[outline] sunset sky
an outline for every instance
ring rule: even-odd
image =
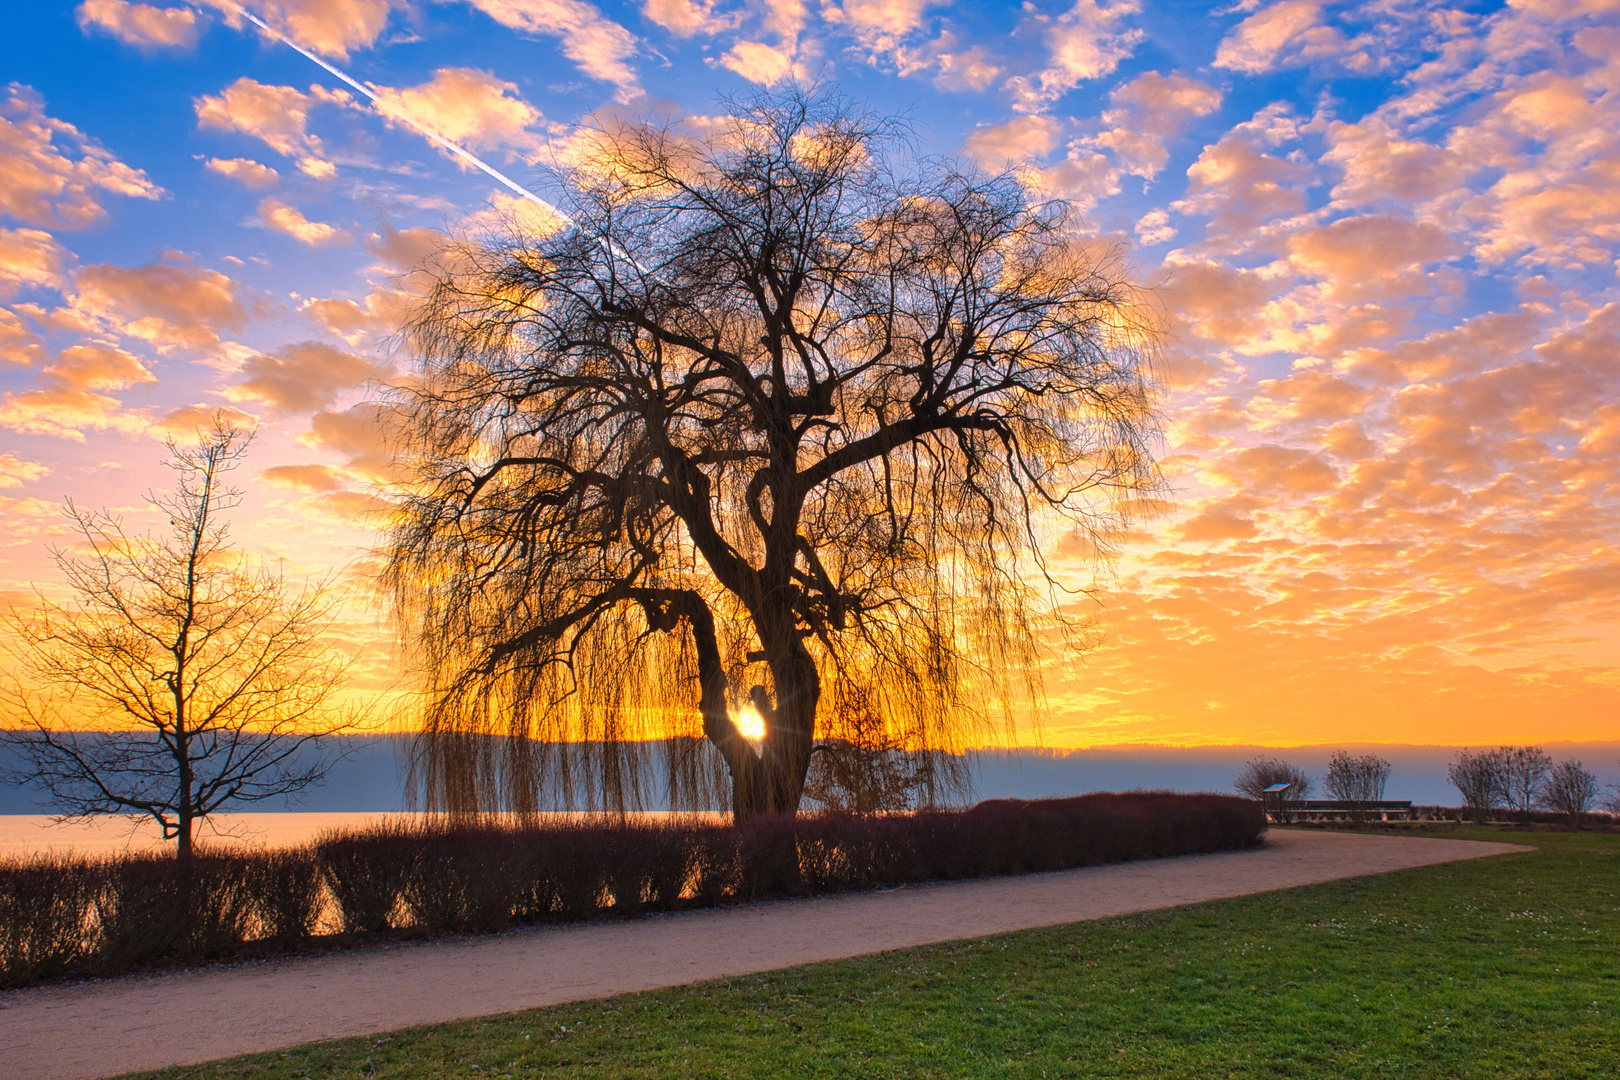
[[[1117,241],[1169,327],[1163,360],[1170,509],[1132,534],[1101,598],[1102,648],[1050,669],[1046,745],[1371,742],[1452,744],[1620,739],[1620,0],[1230,4],[875,0],[468,0],[253,0],[246,6],[279,31],[374,89],[375,104],[219,3],[180,4],[18,4],[0,43],[0,558],[0,589],[22,604],[33,581],[55,589],[47,542],[65,540],[61,500],[125,509],[136,527],[162,524],[138,496],[169,483],[160,442],[222,408],[257,429],[236,536],[298,578],[351,566],[375,539],[357,519],[385,462],[376,434],[373,384],[409,367],[390,339],[410,270],[449,231],[496,223],[512,196],[419,135],[409,116],[546,196],[578,127],[594,116],[714,112],[719,97],[785,79],[818,80],[861,102],[911,117],[926,154],[972,158],[1080,207],[1085,230]],[[343,627],[367,686],[384,686],[390,673],[383,612],[357,606]]]

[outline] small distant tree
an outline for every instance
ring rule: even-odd
[[[1503,746],[1497,752],[1501,760],[1502,779],[1506,802],[1510,809],[1527,814],[1536,803],[1538,794],[1553,765],[1552,758],[1538,746]]]
[[[1582,814],[1592,808],[1600,789],[1598,778],[1585,768],[1581,761],[1570,759],[1561,762],[1551,769],[1540,787],[1538,801],[1543,808],[1568,815],[1572,826],[1578,826]]]
[[[168,537],[132,536],[112,513],[65,508],[86,553],[52,551],[74,599],[67,607],[39,592],[33,612],[10,611],[2,618],[19,664],[0,695],[5,710],[4,739],[18,750],[25,764],[8,778],[40,786],[53,798],[61,819],[123,814],[150,817],[183,859],[192,855],[195,825],[227,806],[292,795],[324,780],[334,762],[330,737],[354,724],[328,707],[348,664],[324,643],[334,603],[321,583],[290,591],[280,574],[252,565],[232,551],[225,514],[240,503],[241,492],[225,482],[246,452],[252,436],[217,419],[193,448],[167,443],[177,481],[172,493],[146,496],[173,527]]]
[[[1391,763],[1375,754],[1352,755],[1345,751],[1336,751],[1330,758],[1328,770],[1324,777],[1324,787],[1333,798],[1347,805],[1351,821],[1363,823],[1369,820],[1371,804],[1382,800],[1386,784],[1392,768]]]
[[[1233,786],[1240,794],[1261,801],[1272,818],[1280,824],[1289,824],[1310,794],[1313,781],[1304,771],[1289,763],[1276,758],[1258,757],[1249,761],[1234,779]],[[1285,791],[1267,794],[1266,789],[1280,783],[1289,784]]]
[[[1506,778],[1503,755],[1498,751],[1475,751],[1464,748],[1448,768],[1448,779],[1459,791],[1474,823],[1481,825],[1488,823],[1490,812],[1494,807],[1507,801]]]
[[[965,792],[969,786],[965,756],[919,753],[905,742],[902,736],[884,725],[880,711],[871,702],[842,702],[826,735],[814,746],[804,791],[805,797],[822,808],[855,815],[905,811],[937,803],[943,794]],[[860,693],[860,688],[847,686],[835,688],[843,693]]]

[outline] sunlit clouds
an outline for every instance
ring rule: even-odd
[[[244,6],[290,40],[351,72],[378,97],[371,103],[241,18],[233,5],[89,0],[13,33],[0,102],[0,527],[0,587],[16,597],[50,572],[44,546],[61,500],[138,509],[140,491],[165,485],[157,439],[183,437],[218,408],[256,430],[242,542],[324,573],[363,557],[391,455],[381,384],[411,376],[399,328],[422,284],[414,272],[452,237],[512,227],[543,236],[560,222],[420,137],[425,127],[554,200],[582,128],[656,113],[713,116],[718,95],[817,81],[903,117],[924,153],[1013,174],[1031,190],[1072,203],[1069,227],[1130,265],[1163,338],[1154,363],[1164,397],[1166,508],[1122,538],[1120,562],[1096,581],[1082,553],[1053,552],[1078,589],[1072,614],[1095,620],[1102,647],[1048,664],[1048,742],[1472,742],[1612,738],[1620,697],[1620,48],[1620,5],[1592,0],[1524,0],[1465,7],[1411,0],[1368,5],[1293,0],[1201,7],[1136,0],[1040,0],[1021,6],[923,0],[479,0],[413,5],[384,0],[250,0]],[[351,575],[355,614],[345,625],[381,687],[390,647],[360,578]]]

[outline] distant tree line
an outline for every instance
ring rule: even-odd
[[[1484,825],[1496,809],[1522,813],[1540,809],[1568,815],[1573,823],[1597,805],[1601,791],[1600,781],[1580,760],[1567,759],[1557,763],[1538,746],[1501,746],[1487,750],[1461,749],[1448,768],[1448,779],[1458,790],[1473,821]],[[1298,767],[1277,758],[1264,756],[1251,759],[1233,780],[1238,793],[1261,801],[1274,820],[1285,825],[1293,820],[1311,794],[1316,780]],[[1353,755],[1341,750],[1333,753],[1321,785],[1333,799],[1346,805],[1351,820],[1363,820],[1370,804],[1382,800],[1392,763],[1374,754]],[[1619,787],[1604,804],[1606,808],[1620,813]]]

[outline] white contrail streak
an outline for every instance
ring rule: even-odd
[[[520,196],[536,204],[569,224],[574,221],[552,204],[538,196],[481,159],[401,111],[384,113],[403,120],[427,138],[462,160],[474,166]],[[272,28],[251,12],[236,4],[225,4],[259,28],[268,36],[289,46],[379,106],[381,111],[381,104],[378,94],[343,71]]]

